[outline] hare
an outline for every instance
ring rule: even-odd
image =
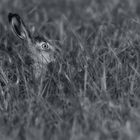
[[[33,36],[21,18],[18,14],[13,13],[9,13],[8,15],[8,19],[13,32],[16,34],[18,38],[19,38],[24,41],[27,45],[28,50],[32,59],[33,59],[34,63],[33,67],[35,76],[37,80],[41,75],[41,74],[45,72],[46,70],[47,65],[51,62],[54,62],[55,60],[55,47],[47,40],[46,40],[42,37],[36,36],[38,37],[33,37]]]

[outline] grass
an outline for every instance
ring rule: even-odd
[[[139,11],[140,4],[138,0],[108,0],[104,1],[90,0],[79,0],[75,1],[71,0],[49,0],[47,1],[43,0],[39,1],[35,0],[27,1],[18,0],[9,1],[1,0],[0,9],[0,139],[3,140],[85,140],[121,140],[125,139],[132,140],[136,140],[140,139],[139,131],[140,129],[140,66],[139,68],[140,60],[140,29],[140,9]],[[41,88],[41,85],[34,81],[34,75],[32,72],[32,61],[27,53],[27,49],[24,43],[15,36],[11,31],[8,23],[7,16],[9,11],[18,13],[22,16],[25,22],[31,30],[35,32],[34,35],[39,34],[49,38],[55,46],[59,47],[61,50],[56,62],[48,65],[48,69],[46,73],[43,77],[43,89],[36,93],[36,88]]]

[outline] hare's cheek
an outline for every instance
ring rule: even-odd
[[[49,63],[49,54],[45,53],[42,52],[40,56],[40,58],[41,62],[45,64]]]
[[[48,62],[47,63],[53,62],[51,61],[54,61],[54,57],[53,53],[43,53],[43,59],[44,57],[43,61],[44,63]],[[45,61],[45,62],[44,62],[44,61]]]
[[[52,53],[49,55],[50,61],[51,62],[55,61],[54,53]]]

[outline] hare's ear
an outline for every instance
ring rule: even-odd
[[[12,29],[17,36],[21,39],[23,39],[29,41],[31,38],[30,32],[28,30],[23,21],[18,14],[9,13],[8,15],[8,19]]]

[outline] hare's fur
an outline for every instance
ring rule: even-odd
[[[31,33],[26,26],[23,21],[18,14],[9,13],[8,17],[9,21],[10,24],[13,31],[19,38],[25,42],[26,42],[29,53],[30,51],[31,57],[34,61],[34,66],[33,64],[34,69],[34,73],[36,78],[38,79],[41,75],[41,74],[45,72],[47,64],[54,61],[55,59],[55,49],[51,44],[51,43],[43,38],[39,37],[41,39],[38,39],[34,37],[33,38]]]

